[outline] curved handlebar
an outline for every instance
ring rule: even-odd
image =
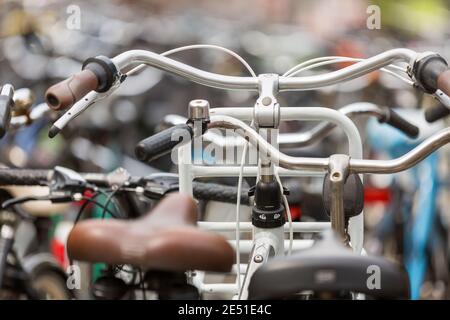
[[[137,63],[149,65],[203,85],[222,89],[256,91],[260,90],[260,81],[258,77],[249,77],[229,76],[208,72],[152,52],[143,50],[131,50],[120,54],[111,59],[104,57],[100,60],[117,73],[110,79],[125,79],[121,76]],[[416,60],[419,54],[409,49],[400,48],[389,50],[336,71],[324,74],[301,77],[295,77],[279,76],[278,81],[278,91],[309,90],[316,89],[356,78],[386,66],[397,60],[402,60],[412,65]],[[58,132],[71,120],[95,102],[100,97],[94,88],[95,82],[90,74],[91,83],[73,89],[66,83],[58,89],[53,88],[47,95],[47,101],[57,109],[67,107],[78,101],[73,107],[75,114],[68,110],[55,124],[51,136],[53,136]],[[115,90],[118,86],[110,86],[108,90],[102,91],[102,97],[106,97]],[[88,86],[92,89],[86,97],[88,101],[81,100],[81,93],[86,94]],[[97,77],[97,81],[101,82],[101,77]],[[98,70],[94,68],[92,71]]]
[[[242,129],[235,131],[241,136],[248,139],[249,143],[258,147],[258,151],[265,157],[270,157],[270,160],[280,166],[288,169],[307,170],[319,172],[328,172],[330,162],[329,158],[313,158],[295,157],[289,156],[281,152],[276,149],[253,129],[242,121],[228,116],[217,115],[212,116],[208,128],[219,128]],[[446,128],[435,134],[424,141],[412,150],[404,155],[398,158],[390,160],[380,160],[350,159],[349,164],[349,172],[358,174],[365,173],[390,174],[406,170],[417,164],[439,148],[450,142],[450,128]],[[8,169],[0,169],[0,185],[48,185],[54,170],[42,170]],[[98,185],[104,185],[108,186],[110,184],[108,175],[98,173],[85,173],[80,175],[88,182]]]
[[[258,147],[258,150],[263,157],[267,157],[274,163],[281,167],[289,169],[307,170],[323,172],[329,170],[329,158],[311,158],[295,157],[289,156],[279,151],[271,145],[252,128],[240,120],[226,116],[211,116],[211,121],[207,128],[217,128],[240,129],[235,132],[248,139],[249,143]],[[450,128],[446,128],[427,139],[405,155],[399,158],[391,160],[380,160],[350,159],[349,172],[354,173],[377,173],[382,174],[395,173],[406,170],[410,168],[444,145],[450,142]]]
[[[28,169],[18,169],[0,168],[0,185],[3,186],[11,185],[32,186],[38,185],[43,186],[48,185],[52,178],[54,171],[52,170]],[[203,182],[193,181],[193,193],[195,198],[199,200],[212,201],[216,201],[228,203],[236,203],[238,187],[208,182]],[[111,179],[109,178],[109,174],[97,173],[82,173],[81,176],[88,182],[97,186],[108,187],[112,185]],[[248,206],[250,203],[248,192],[248,188],[241,190],[241,203]],[[130,181],[140,181],[141,177],[129,177]]]
[[[207,72],[155,53],[143,50],[130,50],[111,59],[119,70],[125,70],[130,64],[139,63],[147,64],[154,67],[180,76],[194,82],[204,85],[217,88],[233,90],[237,89],[255,91],[259,90],[259,83],[258,78],[252,77],[245,77],[229,76]],[[389,50],[377,55],[339,70],[322,75],[318,75],[302,77],[279,77],[279,91],[316,89],[359,77],[388,65],[394,61],[399,60],[410,62],[417,56],[416,52],[408,49],[401,48]]]
[[[203,85],[222,89],[259,91],[259,79],[255,77],[232,76],[217,74],[205,71],[155,53],[143,50],[131,50],[120,54],[110,60],[119,72],[123,72],[131,65],[138,63],[146,64]],[[343,81],[350,80],[386,66],[397,60],[412,61],[417,55],[414,51],[407,49],[392,49],[342,69],[327,74],[301,77],[279,77],[279,91],[316,89]],[[50,107],[58,110],[69,107],[79,100],[90,91],[96,90],[99,80],[92,71],[87,69],[51,87],[46,94],[46,99]]]
[[[364,102],[357,102],[338,109],[338,111],[344,114],[349,118],[353,118],[361,116],[374,116],[380,123],[385,122],[401,131],[407,135],[413,138],[417,137],[419,133],[419,128],[408,121],[399,115],[392,109],[385,107],[381,108],[372,103]],[[278,142],[281,145],[294,145],[297,147],[301,147],[310,145],[320,140],[329,134],[336,126],[334,123],[328,123],[321,123],[309,130],[304,132],[290,133],[283,133],[279,135]]]

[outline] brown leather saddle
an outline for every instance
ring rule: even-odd
[[[196,204],[192,198],[186,195],[178,194],[172,194],[163,199],[150,213],[141,218],[134,220],[118,220],[114,219],[104,220],[94,219],[78,222],[69,235],[67,243],[68,253],[71,259],[90,262],[102,262],[110,264],[128,264],[141,267],[147,270],[179,271],[192,270],[199,270],[223,272],[230,270],[234,261],[234,250],[223,236],[196,228],[197,214]]]

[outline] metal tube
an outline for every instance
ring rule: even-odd
[[[304,132],[290,133],[284,133],[279,135],[278,143],[281,145],[293,145],[296,147],[301,147],[310,145],[326,137],[337,125],[334,123],[327,122],[329,123],[321,123],[309,130]],[[353,103],[337,110],[350,118],[361,116],[373,116],[379,119],[383,114],[381,109],[375,104],[363,102],[364,103]]]
[[[279,87],[280,91],[305,90],[315,89],[335,84],[344,81],[356,78],[386,66],[397,60],[403,60],[411,63],[416,58],[417,53],[408,49],[401,48],[397,49],[389,50],[342,69],[332,72],[324,74],[305,77],[280,77],[279,82]]]
[[[386,174],[395,173],[406,170],[412,167],[442,146],[450,142],[450,128],[446,128],[433,135],[421,143],[411,151],[399,158],[390,160],[378,160],[350,159],[350,165],[349,170],[353,173],[373,173]],[[328,170],[329,158],[314,158],[292,157],[282,153],[269,144],[262,138],[250,127],[241,121],[230,117],[222,116],[214,116],[210,125],[211,127],[234,128],[238,128],[243,129],[243,133],[238,131],[241,136],[246,136],[250,138],[250,143],[257,145],[260,150],[270,156],[273,161],[278,162],[279,166],[290,169],[303,169],[321,172]]]
[[[250,77],[246,77],[228,76],[207,72],[177,61],[149,51],[141,50],[130,50],[118,55],[112,59],[119,69],[125,68],[132,63],[142,63],[150,65],[154,67],[180,76],[188,80],[207,86],[223,89],[239,90],[258,91],[258,86],[259,82],[258,78]]]
[[[326,172],[328,165],[328,159],[320,158],[309,158],[291,157],[280,152],[276,149],[249,126],[240,120],[226,116],[212,116],[210,124],[207,126],[210,128],[220,128],[243,129],[243,132],[239,130],[236,132],[243,137],[248,137],[251,144],[258,147],[259,152],[269,156],[271,161],[276,165],[289,169],[301,169]]]
[[[356,103],[344,107],[338,110],[326,108],[306,107],[284,107],[280,108],[280,117],[281,121],[305,121],[314,120],[328,121],[328,123],[322,123],[310,130],[305,132],[289,133],[283,133],[279,134],[278,143],[282,145],[294,144],[298,147],[309,145],[323,138],[333,129],[337,126],[343,127],[349,141],[350,145],[358,144],[356,134],[357,129],[346,118],[363,115],[371,115],[378,118],[382,116],[382,112],[380,108],[373,104],[369,103]],[[223,115],[230,116],[245,121],[250,121],[253,117],[253,108],[234,108],[219,108],[211,109],[211,115]],[[227,146],[231,144],[242,145],[244,140],[221,136],[213,132],[206,132],[204,136],[205,140],[211,141],[220,146]],[[355,150],[355,153],[351,156],[360,158],[359,150]]]
[[[192,196],[193,192],[192,182],[193,178],[192,173],[191,144],[189,143],[180,147],[178,150],[178,154],[179,186],[179,192],[182,193],[187,194]]]
[[[258,78],[252,77],[241,77],[221,75],[204,71],[155,53],[143,50],[130,50],[116,56],[112,60],[120,70],[124,69],[133,63],[143,63],[180,76],[191,81],[195,82],[208,86],[222,89],[239,90],[258,91],[259,87],[259,82]],[[294,90],[309,90],[331,85],[358,77],[383,67],[397,60],[401,59],[409,62],[415,58],[417,54],[413,50],[399,48],[387,51],[342,69],[325,74],[303,77],[279,77],[279,91]]]
[[[331,208],[330,212],[331,218],[331,224],[334,231],[344,239],[346,234],[345,227],[344,195],[344,185],[348,172],[349,156],[343,155],[332,155],[330,158],[330,174],[328,178],[331,184]]]
[[[442,146],[450,142],[450,127],[442,130],[425,140],[412,150],[406,154],[396,159],[388,160],[374,160],[352,159],[350,161],[350,172],[357,173],[391,174],[406,170],[412,167],[424,159]]]

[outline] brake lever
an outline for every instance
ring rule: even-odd
[[[62,192],[79,193],[83,193],[88,186],[88,182],[78,173],[73,170],[60,166],[56,166],[54,169],[52,178],[49,185],[50,191],[50,195],[62,196],[56,192]]]
[[[448,109],[450,109],[450,97],[440,90],[439,89],[434,93],[431,95],[437,100],[444,106]]]
[[[179,187],[179,183],[178,176],[174,175],[151,175],[146,177],[140,178],[137,182],[138,185],[142,186],[144,195],[151,199],[158,200],[166,195],[171,192],[178,191]]]
[[[114,91],[120,87],[121,83],[125,80],[126,76],[120,76],[119,79],[108,91],[104,92],[91,91],[80,100],[78,101],[58,119],[54,122],[48,133],[49,138],[53,138],[72,120],[79,116],[83,112],[91,106],[101,100],[111,95]]]

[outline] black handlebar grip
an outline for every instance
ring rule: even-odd
[[[398,113],[391,109],[387,109],[387,113],[385,122],[393,127],[397,128],[398,129],[407,135],[412,138],[416,138],[419,134],[419,128],[398,114]]]
[[[4,95],[0,95],[0,139],[4,136],[8,129],[10,124],[11,118],[11,113],[14,102],[12,98],[8,96]]]
[[[213,201],[236,204],[238,194],[237,192],[238,188],[235,186],[230,186],[207,182],[193,182],[193,194],[196,199],[200,200]],[[250,199],[248,193],[248,189],[242,189],[241,192],[241,201],[240,201],[242,205],[250,205]]]
[[[428,93],[432,94],[438,89],[439,89],[448,95],[450,94],[449,77],[450,76],[449,69],[447,62],[444,58],[439,55],[435,54],[431,54],[418,60],[415,64],[413,68],[413,72],[416,79],[422,88]]]
[[[49,180],[53,171],[51,170],[29,169],[20,169],[0,168],[0,186],[19,185],[26,186],[45,185]]]
[[[139,142],[135,149],[136,157],[141,161],[146,162],[150,162],[168,153],[173,149],[187,143],[192,139],[193,134],[193,130],[188,124],[179,124],[149,137]]]
[[[445,106],[441,104],[440,104],[426,110],[424,114],[427,122],[432,123],[446,117],[446,116],[450,115],[450,109]]]

